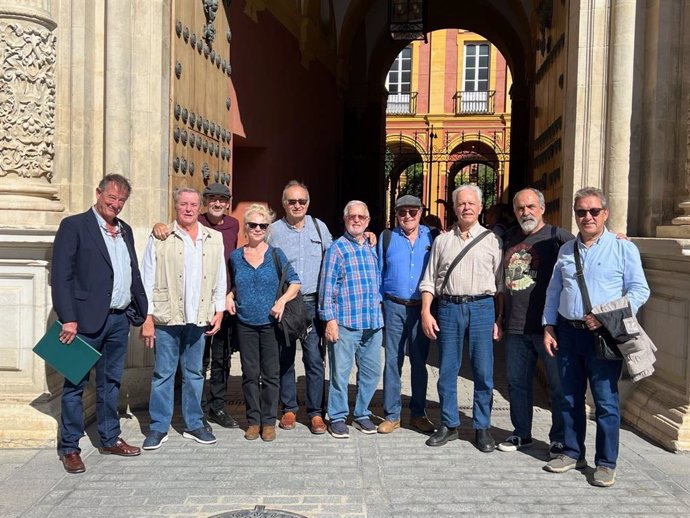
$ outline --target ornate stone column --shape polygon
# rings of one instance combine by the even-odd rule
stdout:
[[[0,151],[0,224],[27,224],[27,211],[62,213],[64,207],[58,199],[58,189],[52,185],[53,171],[56,100],[56,22],[52,19],[50,11],[50,0],[28,0],[21,2],[0,0]],[[38,220],[44,220],[42,214],[35,214]]]

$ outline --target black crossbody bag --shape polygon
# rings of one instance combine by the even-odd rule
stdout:
[[[285,304],[284,310],[281,321],[276,324],[282,329],[286,346],[290,346],[297,339],[302,340],[306,337],[309,325],[311,324],[311,319],[308,315],[302,294],[298,292],[296,297]],[[272,256],[273,260],[279,280],[276,296],[276,300],[286,292],[289,286],[287,282],[287,266],[281,269],[279,260],[277,255],[276,248],[272,248]]]
[[[605,360],[621,360],[623,356],[616,342],[610,334],[605,328],[601,327],[593,332],[595,336],[595,352],[597,358]],[[574,255],[576,267],[576,278],[581,292],[585,314],[591,313],[592,307],[591,302],[585,281],[577,240],[574,241]]]

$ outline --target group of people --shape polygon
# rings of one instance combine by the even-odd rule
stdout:
[[[283,218],[275,221],[273,211],[254,203],[245,210],[242,225],[227,213],[232,198],[226,186],[212,183],[202,192],[181,188],[174,193],[175,222],[155,225],[139,271],[131,230],[118,216],[132,189],[126,178],[112,173],[98,185],[94,208],[63,220],[55,239],[53,267],[53,305],[63,325],[60,340],[69,344],[77,333],[103,354],[96,365],[97,419],[101,453],[132,456],[142,453],[120,437],[117,402],[130,323],[141,326],[142,342],[156,351],[149,408],[151,424],[142,449],[158,449],[167,439],[173,413],[175,372],[182,371],[181,409],[185,425],[183,436],[205,445],[216,442],[210,422],[229,428],[240,426],[224,408],[231,349],[239,348],[247,424],[245,439],[275,440],[276,428],[295,429],[299,406],[295,377],[296,341],[288,339],[279,326],[286,304],[301,294],[312,323],[300,341],[305,371],[307,424],[312,433],[348,438],[348,387],[353,366],[357,366],[353,427],[365,434],[389,434],[401,426],[401,375],[405,357],[409,357],[412,387],[409,426],[429,436],[425,444],[436,448],[458,438],[457,378],[466,342],[474,381],[473,425],[477,449],[487,453],[497,448],[490,431],[493,396],[494,341],[504,340],[513,433],[497,446],[500,451],[513,451],[532,446],[532,386],[537,358],[544,362],[552,404],[548,471],[559,473],[585,466],[585,391],[589,380],[596,409],[597,431],[594,485],[607,486],[614,484],[620,419],[617,385],[622,362],[596,358],[593,332],[602,325],[585,307],[577,282],[574,251],[579,250],[593,305],[626,296],[635,312],[650,296],[636,246],[605,229],[609,205],[599,188],[583,188],[575,194],[574,207],[578,236],[544,222],[545,202],[542,193],[529,187],[518,192],[512,201],[517,224],[498,235],[478,223],[483,206],[481,189],[472,185],[459,186],[451,195],[457,223],[445,233],[420,224],[424,206],[416,196],[402,195],[395,203],[396,226],[376,236],[367,231],[371,217],[365,202],[351,200],[343,210],[345,233],[334,241],[325,223],[308,214],[310,199],[306,185],[291,180],[282,191]],[[77,385],[65,380],[62,401],[60,447],[64,468],[72,474],[85,471],[78,443],[84,429],[81,398],[88,376]],[[431,339],[438,341],[440,423],[434,424],[426,414],[427,360]],[[375,425],[369,406],[381,376],[383,346],[384,420]],[[326,343],[329,371],[327,396],[322,341]],[[209,397],[204,398],[204,377],[210,364]],[[236,249],[239,230],[243,227],[247,243]]]

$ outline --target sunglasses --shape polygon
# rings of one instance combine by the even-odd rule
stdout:
[[[408,215],[413,218],[416,217],[419,212],[420,209],[414,208],[412,209],[397,209],[396,213],[398,217],[404,217]]]
[[[354,215],[349,215],[346,217],[350,220],[355,220],[353,221],[360,220],[364,221],[368,219],[369,219],[369,217],[365,215],[353,214]]]
[[[248,222],[246,224],[250,229],[254,229],[258,227],[262,230],[266,230],[270,224],[266,223]]]
[[[287,202],[289,206],[293,206],[298,204],[302,206],[306,206],[310,200],[306,199],[288,199]]]
[[[600,207],[599,208],[581,209],[575,209],[574,212],[575,213],[577,217],[582,218],[586,217],[587,214],[590,213],[592,217],[596,218],[604,210],[606,209]]]

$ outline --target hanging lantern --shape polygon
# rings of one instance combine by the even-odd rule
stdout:
[[[409,41],[414,40],[422,40],[427,41],[426,37],[427,27],[427,0],[389,0],[389,30],[393,39]]]

